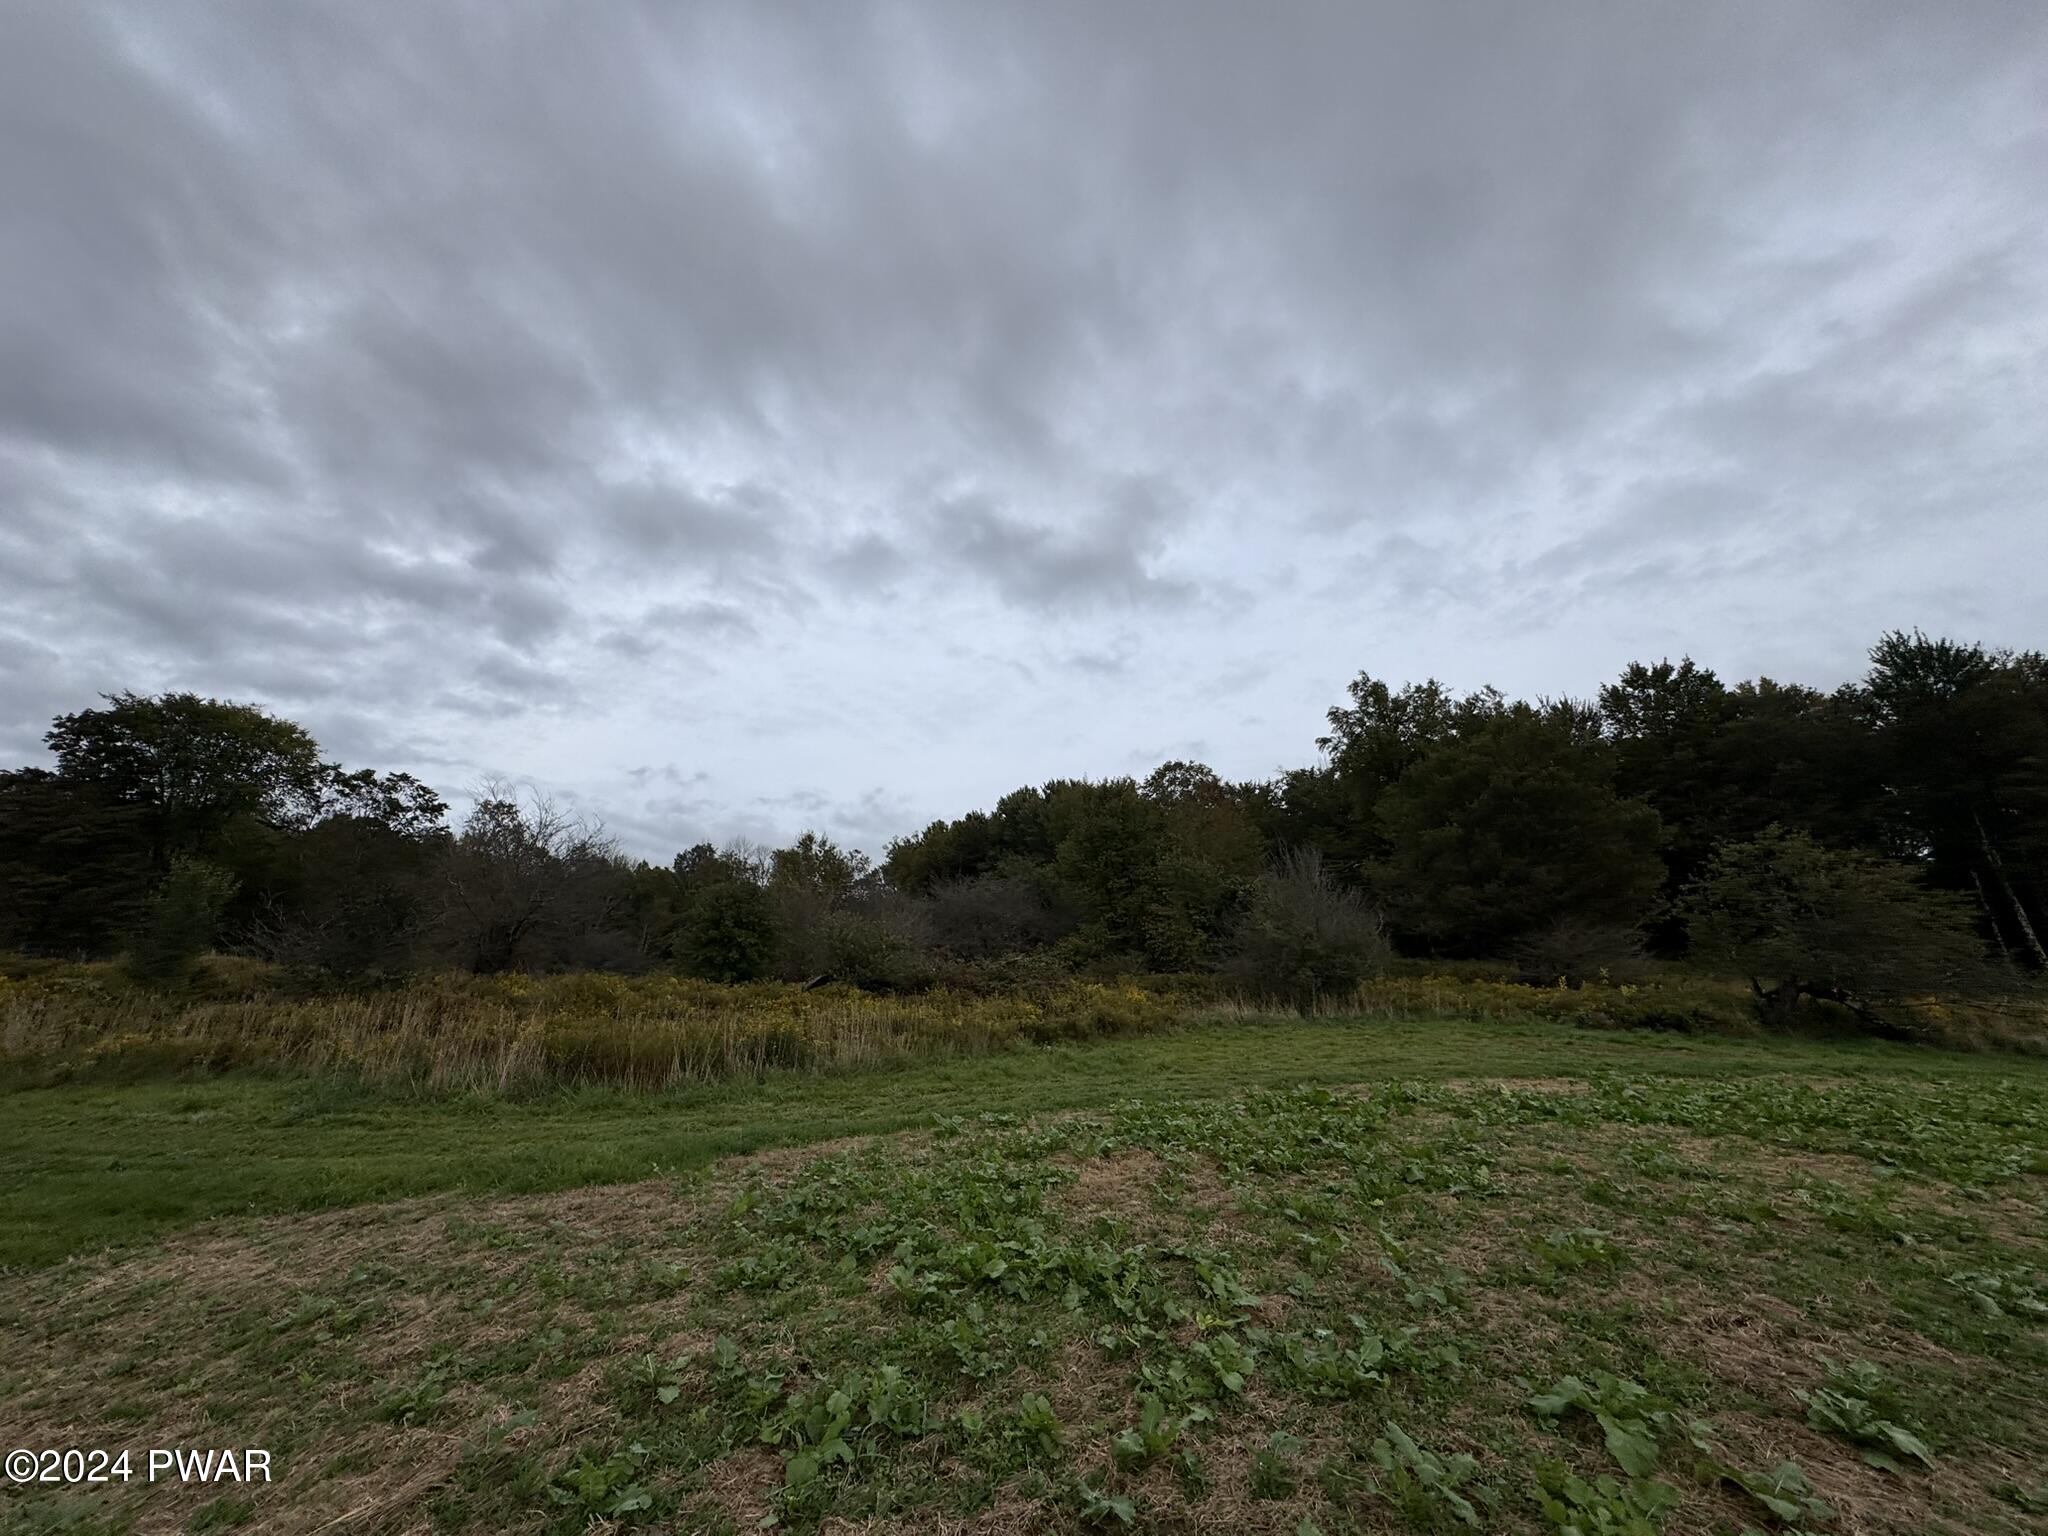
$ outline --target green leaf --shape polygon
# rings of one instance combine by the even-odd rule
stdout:
[[[1878,1427],[1893,1447],[1905,1454],[1915,1458],[1931,1468],[1933,1459],[1928,1448],[1921,1439],[1909,1431],[1889,1421],[1879,1421]]]
[[[1771,1513],[1780,1519],[1789,1521],[1797,1518],[1802,1513],[1799,1504],[1795,1501],[1751,1486],[1747,1491]]]
[[[1576,1376],[1566,1376],[1549,1393],[1539,1394],[1529,1399],[1529,1406],[1538,1414],[1545,1417],[1558,1417],[1568,1409],[1585,1401],[1589,1396],[1588,1389]]]
[[[1657,1443],[1650,1436],[1619,1421],[1609,1414],[1602,1413],[1595,1415],[1604,1430],[1607,1448],[1624,1470],[1634,1477],[1645,1477],[1654,1470],[1658,1457]]]

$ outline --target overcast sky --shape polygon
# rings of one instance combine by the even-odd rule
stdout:
[[[1585,695],[1631,660],[1689,653],[1723,672],[1838,684],[1881,630],[1903,625],[2029,648],[2048,643],[2048,11],[2032,3],[1136,4],[133,4],[29,0],[0,9],[0,763],[36,762],[49,717],[113,689],[191,689],[271,705],[350,764],[412,769],[454,797],[486,772],[525,776],[600,814],[636,853],[817,827],[878,854],[889,837],[1054,775],[1140,774],[1176,756],[1243,778],[1312,760],[1323,713],[1355,673]]]

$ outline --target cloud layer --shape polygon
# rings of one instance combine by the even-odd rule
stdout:
[[[49,716],[113,688],[185,687],[272,703],[352,760],[414,769],[453,793],[486,771],[528,774],[606,816],[638,851],[816,825],[864,846],[1048,774],[1137,771],[1184,753],[1244,776],[1300,760],[1352,672],[1586,692],[1629,659],[1687,651],[1728,671],[1839,681],[1880,628],[1917,624],[1996,642],[2040,646],[2048,549],[2048,17],[2032,6],[1359,6],[1123,5],[193,7],[151,2],[14,7],[0,33],[0,762],[33,759]]]

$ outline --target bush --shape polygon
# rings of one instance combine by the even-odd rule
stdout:
[[[1344,1007],[1361,1014],[1398,1018],[1432,1017],[1554,1021],[1591,1028],[1664,1030],[1685,1033],[1744,1034],[1756,1030],[1744,986],[1737,982],[1677,975],[1639,985],[1590,982],[1579,988],[1557,986],[1537,987],[1506,980],[1471,976],[1458,971],[1426,975],[1396,975],[1365,983]]]
[[[1591,981],[1628,982],[1641,979],[1646,971],[1646,959],[1640,931],[1629,927],[1564,916],[1519,940],[1513,952],[1514,977],[1530,985],[1579,987]]]
[[[935,965],[934,984],[956,991],[976,995],[1034,994],[1072,982],[1076,974],[1059,954],[1050,950],[1023,954],[997,955],[973,961],[942,959]]]
[[[169,871],[149,897],[140,927],[133,937],[126,958],[126,969],[139,980],[158,982],[182,979],[216,939],[222,915],[240,883],[225,871],[202,860],[182,856],[172,861]]]
[[[1325,878],[1319,853],[1309,848],[1285,855],[1260,877],[1237,927],[1226,973],[1254,996],[1312,1011],[1322,997],[1349,994],[1363,979],[1383,971],[1392,953],[1379,918],[1354,891],[1335,886]]]
[[[1112,986],[1081,982],[1050,992],[1039,1005],[1036,1020],[1025,1029],[1026,1036],[1041,1043],[1090,1039],[1103,1036],[1151,1032],[1172,1022],[1176,1013],[1171,1003],[1129,984]]]
[[[709,885],[691,902],[676,949],[676,957],[688,975],[710,981],[746,982],[767,976],[776,955],[777,938],[774,914],[768,892],[750,881],[728,880]]]
[[[930,899],[933,940],[947,955],[963,960],[984,960],[1042,948],[1062,937],[1065,926],[1032,882],[1014,875],[988,874],[973,878],[941,881],[933,886]]]
[[[919,941],[914,912],[879,910],[852,910],[830,913],[823,925],[823,970],[830,978],[869,991],[898,992],[915,990],[930,984],[935,973]]]

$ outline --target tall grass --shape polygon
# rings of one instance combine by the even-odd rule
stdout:
[[[320,996],[294,995],[245,970],[245,986],[221,985],[218,970],[189,992],[163,993],[132,988],[105,967],[81,967],[18,980],[0,979],[0,1076],[18,1085],[81,1078],[124,1078],[246,1068],[343,1073],[380,1083],[511,1092],[544,1084],[590,1082],[649,1089],[760,1075],[773,1070],[836,1070],[1156,1029],[1173,1021],[1174,1004],[1133,987],[1077,982],[1031,994],[988,997],[940,990],[911,996],[873,996],[837,986],[808,991],[782,984],[727,986],[663,976],[432,977],[395,989]]]
[[[1699,975],[1674,968],[1630,984],[1538,987],[1479,974],[1396,974],[1373,979],[1319,1012],[1374,1018],[1540,1019],[1590,1028],[1657,1030],[1692,1034],[1753,1035],[1761,1030],[1748,984],[1740,979]],[[1885,1030],[1897,1037],[1951,1049],[2020,1051],[2048,1055],[2048,1006],[2037,991],[2001,998],[1944,999],[1924,997],[1884,1009]],[[1818,1036],[1869,1034],[1871,1021],[1836,1003],[1808,1002],[1799,1013],[1799,1029]]]
[[[794,1070],[825,1072],[1150,1031],[1193,1017],[1272,1017],[1274,1007],[1234,1000],[1210,977],[1150,977],[1141,984],[1074,980],[994,992],[943,989],[882,997],[838,986],[807,991],[779,982],[731,986],[666,976],[427,977],[387,990],[308,994],[258,962],[216,956],[183,988],[164,992],[134,986],[113,966],[0,965],[0,1086],[31,1086],[71,1080],[116,1080],[240,1069],[346,1074],[379,1084],[514,1093],[545,1085],[591,1083],[651,1090]],[[1535,988],[1480,974],[1385,975],[1315,1002],[1318,1017],[1540,1020],[1590,1027],[1744,1035],[1757,1028],[1743,983],[1674,973],[1642,985]],[[2039,1004],[1966,1005],[1928,1000],[1914,1010],[1911,1033],[1934,1044],[2048,1052],[2048,1011]],[[1816,1031],[1858,1032],[1855,1017],[1822,1004],[1809,1020]]]

